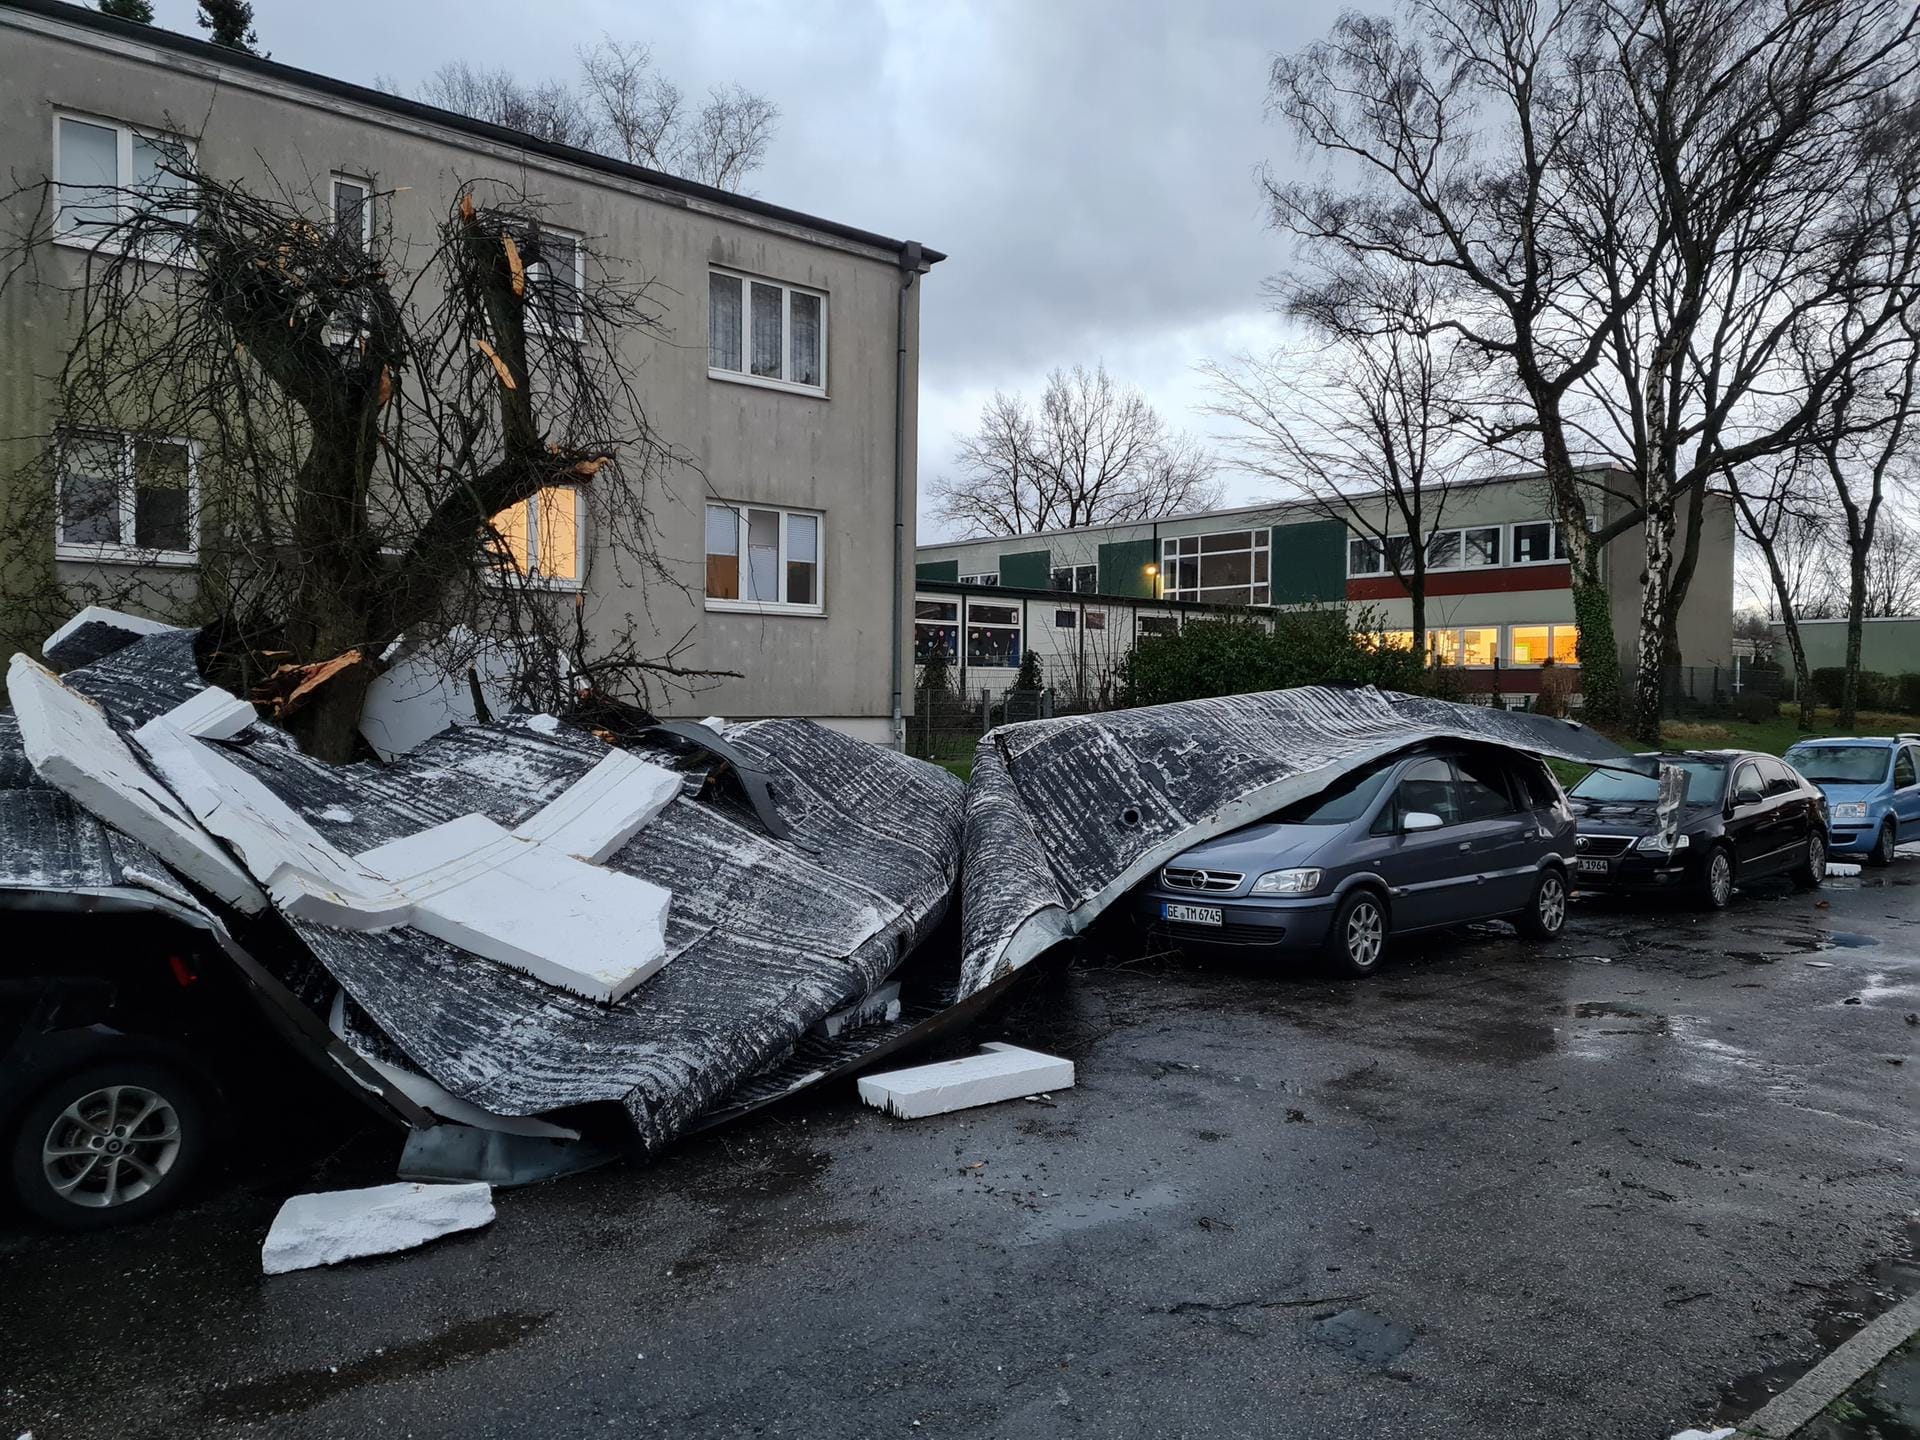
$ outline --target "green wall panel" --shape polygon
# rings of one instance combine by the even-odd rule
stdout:
[[[916,562],[916,578],[921,581],[956,583],[958,579],[959,569],[957,560]]]
[[[1146,568],[1155,563],[1154,542],[1150,539],[1103,543],[1098,546],[1098,588],[1101,594],[1155,599],[1153,580]]]
[[[1272,527],[1271,595],[1274,605],[1343,601],[1346,594],[1346,563],[1347,527],[1343,521],[1329,519]]]
[[[1050,584],[1050,551],[1044,550],[1002,555],[998,563],[1001,586],[1036,589],[1047,589]]]

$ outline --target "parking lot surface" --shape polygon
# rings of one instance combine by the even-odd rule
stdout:
[[[1560,943],[1530,947],[1499,927],[1401,945],[1385,974],[1355,985],[1261,964],[1145,956],[1094,944],[1078,964],[1042,975],[969,1039],[1011,1038],[1076,1060],[1078,1087],[1055,1096],[908,1123],[859,1107],[850,1084],[678,1147],[659,1159],[501,1195],[493,1226],[405,1256],[266,1279],[259,1244],[286,1193],[390,1179],[392,1138],[293,1112],[186,1211],[103,1237],[46,1236],[0,1221],[0,1428],[7,1436],[364,1435],[984,1436],[1651,1437],[1748,1411],[1864,1319],[1920,1285],[1920,1025],[1920,860],[1809,895],[1768,888],[1711,917],[1646,903],[1582,902]]]

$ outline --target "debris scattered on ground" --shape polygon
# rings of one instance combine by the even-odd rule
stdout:
[[[1721,1427],[1710,1431],[1693,1428],[1680,1432],[1673,1436],[1671,1440],[1728,1440],[1735,1435],[1735,1429],[1731,1427]]]
[[[484,1183],[432,1184],[401,1182],[362,1189],[299,1195],[288,1200],[276,1215],[262,1248],[263,1271],[270,1275],[414,1248],[453,1233],[482,1227],[496,1218],[490,1186]]]
[[[1803,962],[1807,967],[1814,968],[1835,968],[1833,962],[1810,960]]]
[[[1856,877],[1863,873],[1861,865],[1852,863],[1830,861],[1827,866],[1826,872],[1829,877]]]
[[[1072,1088],[1075,1078],[1073,1062],[995,1041],[973,1056],[860,1078],[858,1089],[862,1100],[898,1118],[913,1119],[1016,1099],[1032,1094]]]

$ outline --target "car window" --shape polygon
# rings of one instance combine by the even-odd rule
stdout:
[[[1370,769],[1361,769],[1341,778],[1328,788],[1276,812],[1272,818],[1277,822],[1307,825],[1335,825],[1348,823],[1364,813],[1379,793],[1393,767],[1390,762]]]
[[[1572,797],[1594,803],[1654,803],[1658,798],[1659,783],[1656,775],[1613,769],[1594,769],[1582,778],[1570,791]],[[1686,804],[1718,804],[1725,772],[1725,762],[1690,759],[1674,762],[1687,776]]]
[[[1457,816],[1451,768],[1446,760],[1431,759],[1418,762],[1405,771],[1396,789],[1394,803],[1388,810],[1396,827],[1407,814],[1423,812],[1437,815],[1445,825],[1455,823]]]
[[[1887,757],[1884,747],[1870,745],[1808,744],[1795,746],[1788,751],[1785,759],[1808,780],[1817,783],[1878,784],[1886,777]]]
[[[1799,793],[1801,781],[1783,764],[1770,758],[1756,762],[1761,773],[1765,788],[1765,794],[1769,797]]]
[[[1757,766],[1752,762],[1746,762],[1740,765],[1734,776],[1731,798],[1735,804],[1751,803],[1765,797],[1765,787]]]
[[[1519,784],[1524,804],[1534,809],[1550,809],[1558,803],[1560,795],[1551,773],[1543,763],[1531,757],[1518,757],[1514,763],[1514,778]]]
[[[1516,812],[1504,765],[1491,756],[1469,755],[1457,758],[1454,763],[1456,786],[1455,793],[1461,821],[1466,821],[1504,816]]]
[[[1897,787],[1904,788],[1920,783],[1920,775],[1917,775],[1913,747],[1902,747],[1896,759],[1894,771],[1894,782]]]

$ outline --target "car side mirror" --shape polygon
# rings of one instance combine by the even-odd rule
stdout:
[[[1440,816],[1429,812],[1409,812],[1402,817],[1401,828],[1404,833],[1420,832],[1441,828],[1444,823]]]

